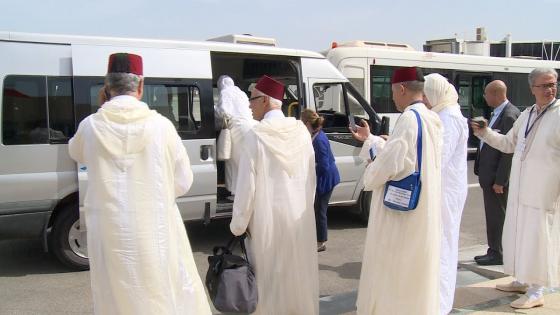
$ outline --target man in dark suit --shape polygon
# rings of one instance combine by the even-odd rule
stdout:
[[[502,255],[502,232],[504,223],[508,191],[508,184],[512,158],[512,154],[505,154],[481,142],[478,151],[477,158],[475,162],[474,171],[479,178],[479,182],[483,192],[486,220],[486,224],[488,247],[487,253],[474,258],[479,265],[499,265],[503,264]],[[489,83],[485,88],[484,97],[488,105],[494,109],[489,123],[489,127],[502,134],[506,134],[512,127],[515,121],[520,116],[520,111],[511,103],[507,100],[507,87],[503,81],[496,80]]]

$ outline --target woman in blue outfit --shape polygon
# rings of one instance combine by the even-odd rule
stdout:
[[[326,250],[327,232],[327,210],[329,201],[334,187],[340,182],[340,178],[338,170],[336,166],[334,157],[327,137],[322,130],[322,126],[324,118],[320,117],[316,112],[310,109],[305,109],[302,113],[301,120],[307,127],[312,137],[312,142],[315,153],[316,169],[316,175],[317,179],[315,199],[314,203],[317,235],[317,247],[319,252]]]

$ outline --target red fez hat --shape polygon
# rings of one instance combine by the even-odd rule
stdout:
[[[420,69],[415,67],[400,67],[402,68],[397,68],[394,72],[391,79],[391,84],[410,81],[419,81],[424,82],[424,78],[422,73]]]
[[[138,55],[127,53],[114,53],[109,56],[108,73],[129,73],[137,75],[143,75],[143,68],[142,57]]]
[[[280,82],[273,79],[266,75],[263,75],[257,82],[255,88],[265,94],[269,96],[278,100],[283,100],[284,94],[284,85]]]

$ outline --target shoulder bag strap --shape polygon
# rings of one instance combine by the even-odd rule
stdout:
[[[421,173],[422,157],[422,125],[420,117],[418,113],[415,109],[411,109],[414,113],[416,117],[418,125],[417,144],[417,155],[418,171],[419,175]]]

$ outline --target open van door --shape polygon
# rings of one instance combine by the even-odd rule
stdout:
[[[90,45],[72,45],[73,83],[77,123],[98,109],[100,104],[97,104],[97,93],[102,86],[107,67],[108,56],[117,52],[126,52],[138,54],[143,58],[145,86],[143,100],[150,107],[169,119],[175,126],[187,150],[194,176],[194,182],[189,192],[178,199],[178,204],[183,220],[210,218],[216,207],[216,180],[214,114],[212,95],[212,77],[209,52],[200,50],[151,48],[147,47],[100,46]],[[87,185],[87,176],[83,168],[79,171],[80,185],[80,200],[82,205],[84,190]]]
[[[331,148],[335,157],[336,164],[340,174],[341,181],[335,188],[331,197],[331,204],[356,204],[363,186],[361,179],[363,171],[362,159],[358,157],[362,143],[353,138],[348,128],[349,124],[348,115],[352,114],[356,119],[363,118],[367,119],[369,116],[352,95],[348,95],[348,80],[341,75],[327,60],[302,58],[302,73],[306,82],[307,98],[307,107],[314,110],[325,119],[323,126],[323,130],[330,141]]]

